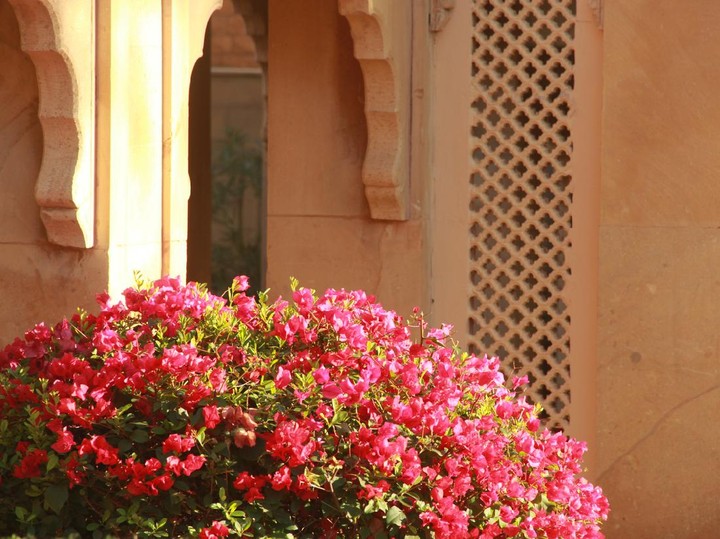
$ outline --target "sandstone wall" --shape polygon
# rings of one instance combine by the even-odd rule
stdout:
[[[613,509],[607,534],[609,538],[710,537],[720,528],[720,311],[720,279],[717,272],[720,265],[720,151],[720,110],[718,103],[720,48],[715,22],[720,16],[720,3],[709,1],[688,2],[633,0],[609,0],[605,1],[604,60],[603,166],[600,239],[598,415],[597,447],[599,483],[605,488]]]
[[[20,30],[14,10],[6,0],[0,0],[0,121],[0,302],[0,343],[6,342],[43,320],[52,324],[65,315],[71,315],[79,305],[90,309],[94,304],[94,294],[107,286],[106,258],[102,252],[63,249],[48,242],[34,194],[43,154],[43,134],[38,115],[38,83],[34,66],[29,57],[20,50],[21,42]]]
[[[362,167],[367,145],[367,131],[364,113],[364,83],[359,64],[353,55],[353,43],[348,23],[339,13],[336,2],[296,0],[271,0],[269,5],[271,26],[269,47],[268,104],[268,146],[267,284],[277,292],[288,293],[288,277],[295,276],[305,286],[323,290],[328,287],[361,288],[377,295],[378,299],[407,314],[414,305],[422,305],[425,293],[423,239],[423,226],[419,211],[421,191],[411,194],[413,214],[408,221],[393,222],[370,219],[362,178]]]

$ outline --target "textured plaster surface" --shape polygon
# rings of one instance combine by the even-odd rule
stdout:
[[[270,19],[274,22],[269,45],[268,160],[267,285],[276,293],[287,294],[290,275],[298,278],[302,285],[322,290],[328,287],[363,288],[388,306],[408,315],[412,307],[422,303],[425,291],[422,222],[418,219],[397,223],[370,219],[361,174],[367,139],[363,109],[363,79],[358,62],[353,56],[353,45],[347,21],[340,16],[334,2],[319,2],[309,11],[305,1],[270,2]]]
[[[374,219],[405,220],[410,216],[409,192],[410,108],[412,24],[412,4],[407,2],[397,2],[390,0],[338,0],[339,12],[347,18],[352,34],[354,53],[362,69],[364,84],[364,107],[368,138],[362,171],[362,177],[371,214]]]
[[[0,311],[0,347],[22,334],[36,323],[43,322],[52,325],[75,313],[78,307],[91,311],[96,310],[95,295],[107,287],[107,255],[101,250],[65,250],[49,244],[30,245],[12,244],[0,244],[0,297],[4,306]]]
[[[611,227],[601,232],[600,329],[598,387],[598,482],[604,487],[613,507],[608,537],[700,537],[708,527],[720,525],[720,510],[717,501],[720,490],[717,479],[720,475],[720,336],[720,313],[717,308],[720,286],[717,268],[720,263],[720,231],[713,229]]]
[[[22,50],[28,54],[36,69],[40,97],[38,113],[44,136],[42,164],[35,187],[35,197],[40,208],[48,239],[55,244],[79,248],[88,248],[94,245],[94,121],[94,19],[93,1],[89,0],[78,0],[71,5],[50,0],[7,0],[13,8],[20,31]],[[82,31],[68,31],[69,27]]]
[[[20,52],[20,36],[14,12],[5,0],[0,0],[0,119],[0,296],[3,307],[0,311],[0,346],[41,321],[53,324],[65,316],[72,315],[78,306],[93,308],[94,294],[105,288],[107,270],[106,257],[102,251],[85,251],[63,249],[48,243],[34,194],[42,156],[43,136],[38,117],[38,87],[33,64],[27,56]]]
[[[720,41],[716,39],[716,21],[720,14],[719,3],[634,0],[606,0],[604,7],[604,61],[603,174],[601,204],[599,305],[597,479],[610,499],[612,510],[606,532],[609,539],[713,537],[720,528],[720,311],[720,213],[717,202],[720,197],[720,110],[717,106],[718,66],[720,62]]]
[[[214,67],[252,69],[259,68],[256,58],[255,44],[252,37],[248,35],[246,23],[242,15],[235,10],[232,0],[224,0],[222,8],[212,16],[212,35],[211,54]]]
[[[363,82],[359,64],[353,56],[353,45],[347,21],[339,15],[335,2],[315,3],[313,9],[308,9],[304,1],[269,2],[274,28],[269,42],[268,109],[269,146],[268,151],[268,212],[270,216],[311,215],[362,216],[369,214],[360,174],[367,138],[363,108]]]
[[[0,0],[0,104],[0,187],[2,194],[0,198],[0,244],[11,242],[31,242],[41,239],[44,233],[34,195],[34,189],[40,167],[43,139],[38,114],[38,86],[34,67],[28,56],[20,51],[20,34],[13,10],[5,0]]]
[[[268,263],[267,279],[273,295],[289,296],[289,276],[297,278],[301,285],[322,292],[328,288],[362,289],[373,294],[386,307],[407,316],[422,298],[422,283],[418,269],[422,267],[419,245],[421,241],[421,226],[419,222],[404,224],[381,222],[368,222],[360,218],[331,217],[287,217],[274,219],[269,223],[268,236],[273,239],[268,248]]]
[[[106,289],[116,296],[133,281],[132,270],[141,270],[147,278],[158,278],[163,270],[176,275],[184,273],[187,195],[187,92],[190,70],[200,52],[206,25],[219,0],[146,2],[141,0],[94,4],[97,23],[71,2],[52,2],[55,28],[64,43],[79,53],[72,58],[98,57],[97,69],[79,69],[78,85],[97,81],[97,93],[82,94],[97,106],[97,119],[90,113],[90,124],[98,129],[83,131],[84,143],[95,141],[96,153],[87,161],[97,165],[97,175],[91,174],[91,183],[97,186],[96,198],[84,192],[95,215],[96,245],[82,250],[51,245],[41,223],[37,187],[43,160],[47,155],[46,124],[39,121],[56,113],[59,118],[66,109],[52,109],[54,105],[70,102],[65,85],[41,86],[49,81],[35,74],[45,63],[32,61],[20,51],[21,38],[40,34],[50,40],[51,33],[42,34],[47,18],[32,18],[43,13],[41,1],[31,4],[40,11],[23,10],[23,26],[18,24],[18,12],[32,3],[0,1],[0,243],[0,297],[6,307],[0,314],[0,341],[11,338],[41,320],[53,322],[73,313],[78,305],[93,309],[95,294]],[[78,45],[97,32],[96,48]],[[86,100],[78,98],[79,118],[87,113]],[[163,257],[163,243],[177,256]],[[84,179],[79,167],[71,180]],[[172,81],[172,93],[162,81]]]
[[[716,181],[720,170],[720,109],[717,105],[717,89],[720,82],[720,43],[715,22],[720,18],[720,3],[711,1],[679,2],[672,0],[609,0],[605,2],[604,58],[605,66],[604,115],[603,205],[602,212],[604,224],[628,224],[654,226],[719,225],[720,219],[717,202],[720,197],[720,182]]]

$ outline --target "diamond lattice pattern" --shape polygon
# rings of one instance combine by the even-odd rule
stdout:
[[[472,105],[473,173],[471,179],[471,251],[470,347],[475,352],[499,355],[507,375],[529,375],[532,398],[544,407],[549,426],[567,428],[569,421],[569,317],[565,295],[570,269],[567,262],[572,197],[570,171],[571,135],[569,127],[570,101],[573,85],[575,1],[571,0],[473,0],[473,63],[474,101]]]

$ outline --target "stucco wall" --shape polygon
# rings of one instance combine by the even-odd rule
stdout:
[[[720,180],[720,108],[718,104],[720,49],[716,23],[720,16],[720,4],[713,1],[690,2],[635,0],[609,0],[605,1],[602,217],[600,241],[598,416],[597,479],[611,500],[612,512],[606,535],[611,539],[712,537],[720,530],[720,342],[720,277]]]
[[[303,285],[323,290],[328,287],[361,288],[377,295],[380,301],[387,300],[387,306],[408,314],[413,306],[422,304],[425,291],[422,225],[419,216],[418,193],[414,193],[414,216],[403,222],[370,220],[361,174],[367,141],[367,133],[364,114],[364,84],[359,64],[353,56],[353,44],[348,23],[339,13],[336,2],[296,0],[270,0],[271,27],[269,46],[268,105],[269,147],[268,152],[267,283],[277,293],[287,294],[290,276],[295,276]]]
[[[20,32],[15,12],[6,0],[0,0],[0,113],[0,296],[2,303],[0,310],[0,343],[4,343],[41,321],[54,323],[64,316],[73,314],[78,306],[92,307],[94,303],[94,289],[97,293],[104,288],[106,280],[105,258],[102,252],[64,249],[51,245],[46,238],[34,192],[43,153],[43,134],[38,117],[38,85],[34,66],[29,57],[20,50]]]

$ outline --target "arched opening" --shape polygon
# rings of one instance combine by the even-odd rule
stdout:
[[[251,6],[226,0],[221,10],[215,13],[208,24],[203,55],[195,65],[190,85],[189,166],[191,185],[188,225],[188,280],[207,281],[214,292],[220,293],[228,286],[235,275],[247,275],[255,291],[264,287],[265,188],[265,88],[262,51],[258,52],[254,38],[261,31],[257,24],[267,21],[255,20],[248,24],[243,16]]]

